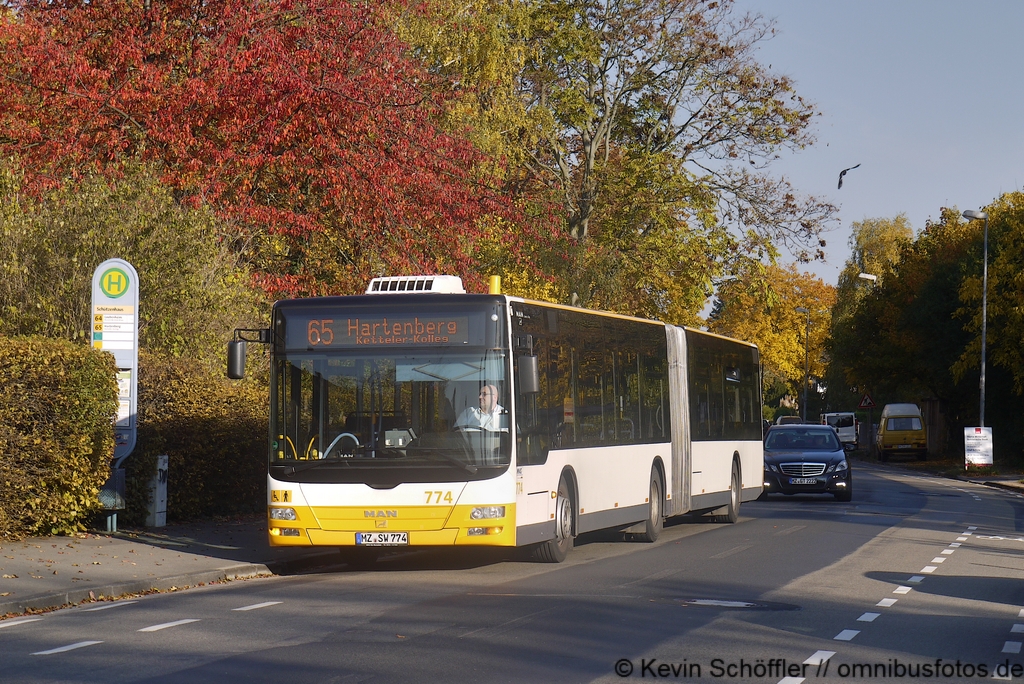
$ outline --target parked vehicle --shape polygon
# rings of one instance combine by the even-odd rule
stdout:
[[[927,431],[920,408],[916,404],[908,403],[886,404],[882,412],[876,437],[876,447],[881,461],[887,461],[892,454],[915,455],[919,461],[927,458]]]
[[[858,434],[859,436],[859,425],[854,413],[850,412],[835,412],[821,414],[820,419],[821,424],[825,425],[829,425],[835,428],[840,440],[844,444],[853,444],[855,448],[859,445]]]
[[[776,420],[776,425],[797,424],[801,424],[804,422],[800,416],[795,416],[785,415],[783,416],[779,416]]]
[[[838,501],[850,501],[852,497],[852,473],[845,452],[853,446],[844,447],[834,429],[826,425],[805,424],[801,425],[776,425],[770,429],[764,444],[764,460],[765,464],[763,498],[770,493],[796,494],[801,493],[832,493]]]

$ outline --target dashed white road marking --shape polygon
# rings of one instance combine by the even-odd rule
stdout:
[[[837,652],[825,650],[818,650],[802,663],[809,665],[819,665],[830,659]]]
[[[1016,641],[1006,641],[1003,647],[1001,652],[1004,653],[1019,654],[1021,651],[1022,642]]]
[[[963,542],[968,540],[968,537],[966,536],[959,536],[956,541],[959,542]]]
[[[11,620],[0,622],[0,629],[38,621],[43,619],[39,617],[32,617],[30,618],[23,618]]]
[[[863,622],[872,622],[882,614],[875,612],[865,612],[856,620]]]
[[[896,603],[897,603],[898,599],[886,598],[879,601],[875,606],[882,607],[890,607]]]
[[[1019,610],[1018,617],[1024,618],[1024,608],[1022,608]]]
[[[857,636],[861,632],[859,630],[844,629],[832,639],[836,640],[845,641],[850,641]]]
[[[85,609],[82,610],[82,612],[91,612],[100,611],[132,604],[137,603],[137,601],[133,600],[111,603],[97,607]]]
[[[1011,633],[1024,633],[1024,624],[1014,624],[1011,629]]]
[[[968,526],[968,528],[966,528],[970,531],[974,531],[978,529],[977,526]],[[964,533],[967,534],[969,533]]]
[[[153,632],[189,623],[198,622],[198,619],[184,619],[175,621],[146,627],[138,630],[140,632]]]
[[[937,568],[936,566],[932,566],[930,565],[923,568],[918,572],[929,574],[933,573]]]
[[[778,681],[778,684],[802,684],[806,679],[802,677],[788,677],[788,676]]]
[[[949,547],[954,548],[958,548],[963,545],[962,544],[958,542],[954,542],[949,544]]]
[[[282,603],[281,601],[270,601],[246,606],[232,609],[234,611],[246,611],[258,609],[275,605]]]
[[[924,581],[925,577],[920,575],[916,575],[909,578],[908,578],[907,582],[910,583],[920,583]]]
[[[934,563],[939,564],[943,563],[946,559],[947,558],[941,557],[934,557],[931,562]]]
[[[954,553],[955,549],[945,549],[940,553],[943,555],[950,555]]]
[[[895,594],[908,594],[912,589],[911,587],[903,586],[899,586],[892,592]]]
[[[31,655],[48,655],[65,652],[89,646],[104,643],[101,641],[84,641],[48,650],[31,653]]]

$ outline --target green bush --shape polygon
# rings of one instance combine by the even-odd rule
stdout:
[[[112,356],[79,344],[37,337],[0,337],[0,420],[0,538],[17,538],[28,535],[70,533],[84,529],[84,523],[98,507],[98,490],[108,477],[114,446],[112,420],[117,408],[116,368]]]
[[[126,460],[128,508],[125,515],[127,524],[142,524],[147,506],[148,484],[154,472],[157,454],[169,456],[167,517],[174,521],[261,511],[265,506],[268,418],[268,392],[259,382],[238,383],[213,375],[201,364],[142,351],[139,362],[138,439],[134,453]]]

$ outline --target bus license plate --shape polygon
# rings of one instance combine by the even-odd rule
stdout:
[[[817,480],[814,478],[790,478],[790,485],[810,485],[817,484]]]
[[[389,546],[408,545],[408,532],[365,532],[363,533],[356,533],[356,545],[379,546]]]

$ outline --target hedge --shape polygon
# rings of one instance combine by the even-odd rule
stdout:
[[[98,490],[107,479],[114,446],[112,420],[117,408],[116,368],[112,356],[80,344],[39,337],[0,337],[0,455],[0,538],[14,539],[30,535],[67,534],[85,529],[85,524],[98,506]]]
[[[125,514],[126,524],[143,524],[146,515],[148,484],[154,472],[157,454],[169,455],[167,520],[183,521],[213,516],[224,516],[262,511],[265,507],[268,419],[268,392],[261,383],[229,381],[222,376],[214,376],[203,366],[185,359],[167,357],[142,351],[139,359],[138,438],[134,452],[125,462],[127,481],[128,509]]]

